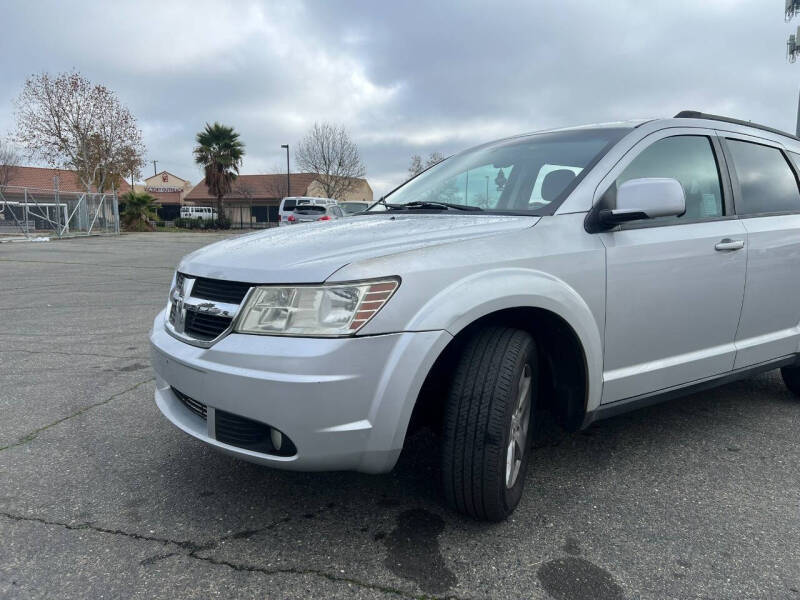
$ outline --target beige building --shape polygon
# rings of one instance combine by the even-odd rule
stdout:
[[[166,171],[163,171],[144,180],[144,185],[137,184],[134,189],[138,192],[145,192],[156,198],[161,207],[158,212],[161,219],[172,220],[179,216],[180,207],[184,204],[185,198],[192,189],[190,182]]]
[[[241,175],[234,182],[232,192],[223,198],[223,207],[226,216],[231,219],[233,227],[265,226],[269,223],[278,223],[278,207],[282,198],[289,196],[302,196],[325,197],[324,189],[317,179],[318,175],[310,173],[296,173],[290,175],[290,188],[287,193],[287,174]],[[184,203],[206,206],[215,206],[216,198],[209,194],[207,186],[201,181],[185,196]],[[358,179],[352,189],[345,196],[344,201],[373,201],[373,191],[366,180]]]

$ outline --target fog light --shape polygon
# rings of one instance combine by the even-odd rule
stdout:
[[[275,450],[280,451],[282,444],[283,440],[283,436],[281,432],[274,428],[270,428],[270,436],[272,444]]]

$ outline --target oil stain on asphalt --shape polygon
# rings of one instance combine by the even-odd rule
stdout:
[[[587,560],[576,556],[572,556],[548,561],[539,568],[537,575],[540,582],[549,595],[555,600],[624,600],[625,595],[622,589],[615,581],[610,573]]]
[[[384,564],[395,575],[416,582],[425,593],[444,593],[457,583],[456,577],[446,564],[440,552],[438,537],[443,531],[445,526],[444,520],[440,516],[423,509],[411,509],[398,514],[396,528],[387,536],[381,539],[387,549],[387,555]]]

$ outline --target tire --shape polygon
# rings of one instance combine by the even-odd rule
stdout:
[[[796,366],[781,367],[781,375],[785,385],[794,395],[800,397],[800,367]]]
[[[508,517],[516,507],[522,495],[531,445],[530,440],[533,418],[537,377],[536,347],[532,336],[525,331],[504,327],[488,327],[479,331],[466,344],[458,360],[446,402],[442,454],[443,487],[448,504],[456,510],[479,520],[500,521]],[[514,458],[509,462],[509,447],[512,437],[512,426],[517,433]],[[520,394],[527,383],[527,410],[520,411]]]

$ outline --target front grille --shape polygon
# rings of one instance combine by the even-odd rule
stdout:
[[[181,316],[178,312],[184,284],[189,277],[193,282],[190,294],[192,298],[196,298],[213,303],[241,305],[251,286],[249,283],[194,277],[178,272],[175,279],[175,287],[178,291],[178,298],[171,298],[169,310],[168,322],[177,328],[176,322],[180,320]],[[184,305],[185,317],[182,330],[178,331],[186,342],[192,337],[200,342],[211,342],[222,335],[230,326],[232,318],[211,313],[220,311],[199,312],[189,301]],[[235,312],[229,307],[224,307],[228,313]]]
[[[225,331],[229,326],[231,322],[231,318],[197,312],[192,310],[186,310],[185,329],[185,333],[199,340],[209,341],[217,337]]]
[[[198,277],[195,281],[192,290],[191,295],[192,297],[233,304],[240,304],[252,285],[247,283],[204,278]]]
[[[188,408],[188,409],[202,418],[207,419],[207,409],[206,405],[186,395],[174,388],[171,389],[182,404]]]

